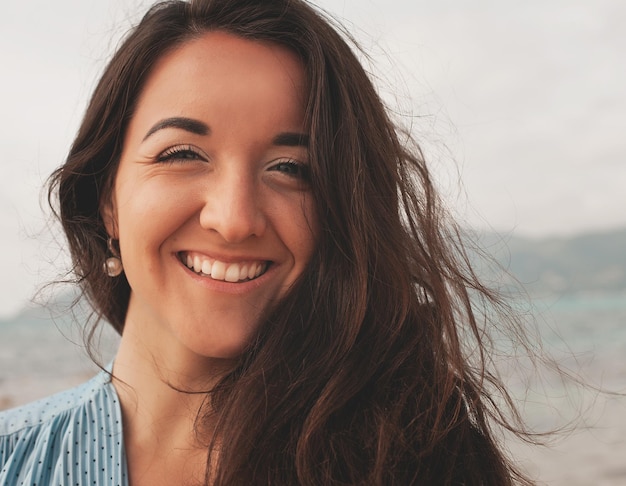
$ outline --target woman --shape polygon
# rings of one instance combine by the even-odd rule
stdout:
[[[301,0],[201,0],[155,4],[116,52],[96,88],[67,161],[52,177],[51,198],[58,198],[59,215],[69,241],[78,280],[97,313],[123,336],[110,374],[104,372],[83,387],[2,415],[0,452],[2,484],[118,484],[312,485],[507,484],[524,480],[498,448],[488,418],[500,419],[488,383],[502,389],[484,367],[485,350],[469,295],[493,298],[455,259],[427,169],[416,147],[403,145],[366,73],[342,37],[322,16]]]

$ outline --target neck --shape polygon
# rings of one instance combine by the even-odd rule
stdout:
[[[223,360],[212,360],[177,348],[176,343],[169,338],[167,345],[161,346],[157,339],[138,331],[138,326],[128,319],[113,368],[113,383],[119,396],[124,424],[124,440],[130,477],[142,475],[156,464],[177,460],[176,456],[190,468],[189,461],[193,460],[199,474],[203,472],[205,461],[212,430],[211,424],[203,421],[201,429],[197,427],[197,417],[202,407],[202,417],[207,417],[207,394],[228,369],[231,364]]]

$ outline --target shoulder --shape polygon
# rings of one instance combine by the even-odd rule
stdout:
[[[100,467],[102,473],[117,469],[123,473],[124,465],[121,413],[117,396],[107,373],[103,371],[87,382],[77,387],[17,408],[0,412],[0,484],[101,484],[94,475],[96,466],[106,462],[107,466]],[[109,484],[125,484],[120,481],[108,481],[112,473],[106,478]],[[79,472],[85,476],[78,477]]]

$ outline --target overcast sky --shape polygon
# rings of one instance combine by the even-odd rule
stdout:
[[[626,135],[626,28],[626,3],[621,0],[562,0],[515,2],[511,0],[321,0],[317,3],[344,21],[372,56],[381,92],[412,127],[423,146],[451,209],[468,224],[531,236],[561,235],[626,226]],[[61,243],[49,226],[50,214],[42,209],[41,189],[48,174],[63,161],[97,76],[119,38],[152,2],[136,0],[34,0],[4,4],[0,24],[2,76],[0,80],[0,142],[3,156],[0,165],[0,228],[3,238],[0,260],[0,318],[15,313],[39,286],[58,275],[66,267]]]

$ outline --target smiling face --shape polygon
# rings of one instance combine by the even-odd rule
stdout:
[[[219,31],[189,41],[157,62],[142,92],[127,131],[111,198],[102,211],[108,233],[120,241],[120,252],[131,293],[124,333],[137,332],[154,353],[186,352],[205,357],[229,358],[238,355],[248,342],[264,310],[284,296],[306,266],[315,248],[316,217],[307,179],[308,138],[304,131],[305,81],[303,67],[296,56],[281,46],[247,40]]]

